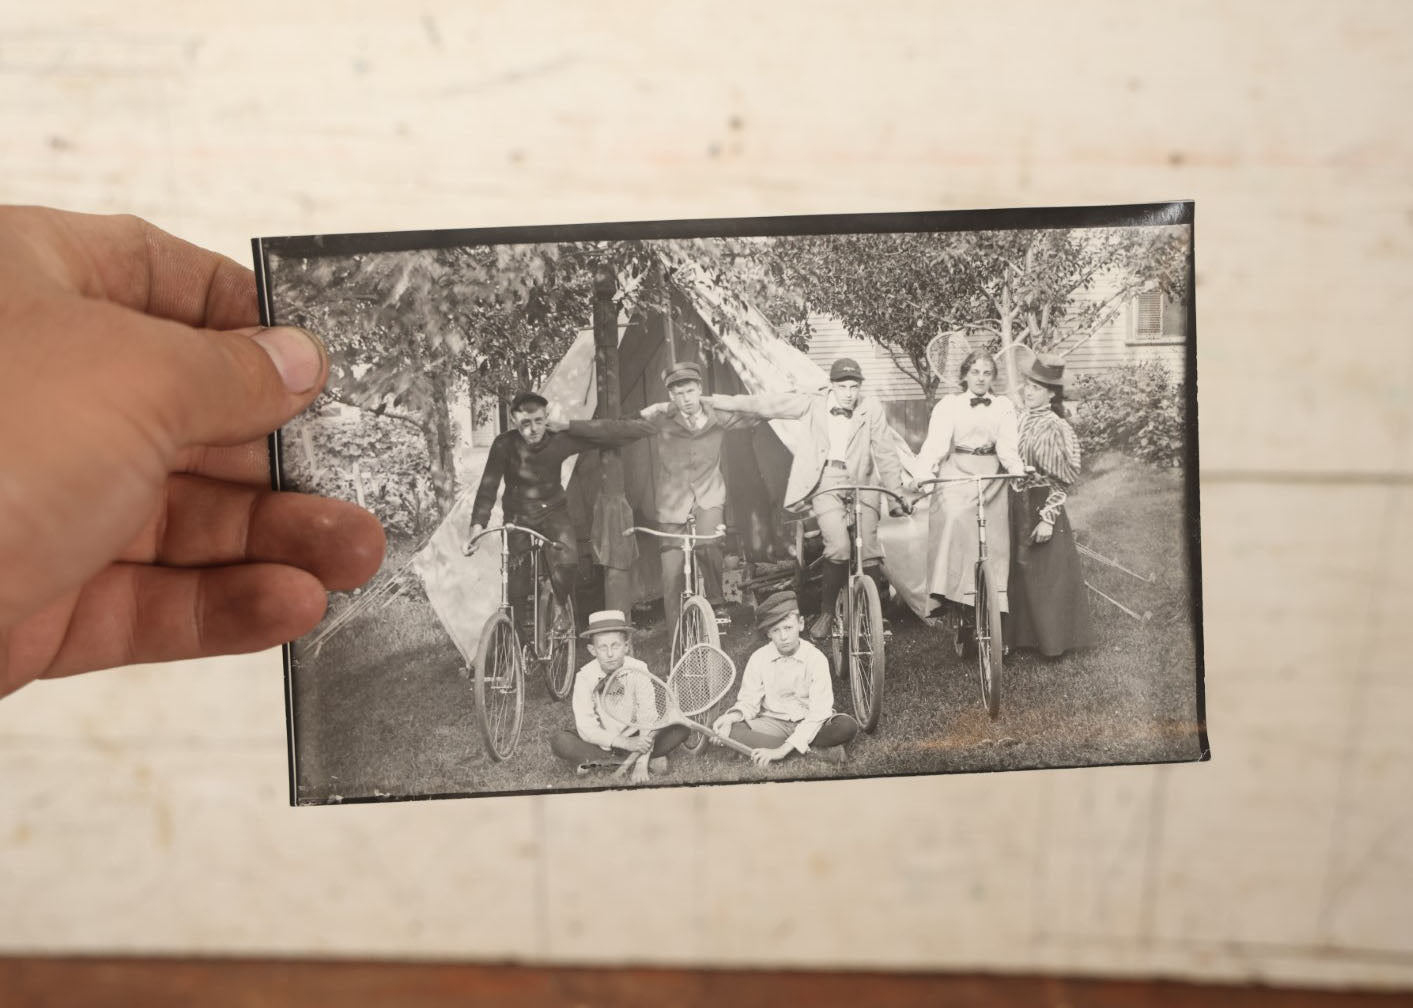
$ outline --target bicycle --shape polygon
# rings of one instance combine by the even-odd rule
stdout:
[[[994,719],[999,715],[1004,665],[1004,646],[999,591],[990,571],[986,535],[985,503],[982,484],[987,481],[1025,478],[1023,474],[998,474],[930,479],[918,482],[918,489],[950,483],[970,482],[975,484],[977,501],[978,557],[974,567],[973,614],[970,643],[963,638],[964,627],[959,627],[953,649],[959,658],[966,658],[968,647],[974,647],[983,701],[989,716]]]
[[[695,543],[723,539],[726,529],[725,525],[718,525],[714,533],[707,535],[697,535],[695,516],[688,514],[686,532],[670,533],[636,525],[623,531],[625,536],[644,533],[659,539],[680,541],[684,559],[683,591],[679,600],[678,618],[670,648],[669,667],[674,668],[684,653],[696,644],[708,644],[719,649],[721,626],[730,622],[727,618],[717,616],[705,595],[704,579],[695,555]],[[704,736],[693,732],[683,744],[690,752],[702,748]],[[670,603],[664,598],[664,606]]]
[[[831,656],[836,670],[848,669],[855,716],[863,730],[873,732],[880,721],[886,670],[885,639],[887,635],[877,585],[863,570],[862,493],[872,491],[890,496],[905,510],[911,509],[909,503],[899,494],[880,486],[870,485],[842,485],[815,492],[804,499],[806,504],[825,494],[847,495],[852,505],[852,570],[845,590],[841,590],[836,601],[830,636]]]
[[[554,595],[543,554],[553,541],[532,529],[509,522],[485,529],[465,544],[467,551],[484,536],[500,534],[500,603],[483,625],[474,672],[473,693],[479,726],[492,760],[499,762],[512,756],[518,744],[523,716],[525,668],[532,663],[544,674],[550,694],[560,701],[569,695],[575,670],[576,626],[573,598],[558,600]],[[530,640],[522,646],[514,618],[509,588],[511,560],[509,541],[511,532],[525,533],[535,546],[531,553],[533,597]]]

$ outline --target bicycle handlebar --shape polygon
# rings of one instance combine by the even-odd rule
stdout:
[[[1031,474],[1026,473],[1018,474],[1001,473],[997,474],[957,477],[937,478],[919,481],[917,485],[919,489],[948,483],[971,482],[978,482],[990,480],[1021,479]]]
[[[883,493],[897,501],[900,507],[908,507],[907,502],[900,494],[881,486],[871,485],[840,485],[812,493],[802,502],[807,504],[812,502],[816,497],[827,494],[835,494],[854,491],[869,491]]]
[[[636,533],[645,533],[662,539],[678,539],[700,541],[713,540],[723,537],[727,527],[723,524],[717,526],[716,532],[710,535],[678,533],[668,533],[646,527],[634,526],[627,529],[623,532],[624,537]]]
[[[484,537],[494,534],[503,534],[514,531],[518,531],[528,535],[539,544],[549,544],[551,540],[535,530],[511,523],[504,524],[487,528],[469,540],[463,548],[471,546]]]

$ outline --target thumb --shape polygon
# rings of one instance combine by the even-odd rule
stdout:
[[[327,379],[329,359],[321,342],[307,331],[291,327],[255,327],[226,331],[194,328],[107,304],[94,304],[92,310],[110,315],[104,322],[112,344],[105,357],[126,389],[168,445],[178,449],[196,445],[240,444],[264,436],[298,414],[314,399]]]

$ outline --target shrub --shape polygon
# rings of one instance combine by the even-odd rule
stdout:
[[[1077,383],[1082,396],[1072,407],[1075,414],[1071,422],[1086,457],[1092,457],[1106,450],[1117,450],[1131,457],[1166,467],[1181,467],[1184,457],[1184,426],[1185,408],[1183,390],[1159,361],[1123,365],[1102,375],[1081,377]]]
[[[290,424],[282,436],[284,470],[296,488],[350,501],[358,500],[354,482],[354,465],[357,461],[366,506],[380,519],[389,534],[419,539],[430,531],[438,518],[424,438],[414,428],[400,421],[360,410],[316,418],[302,417]],[[309,429],[316,460],[308,459],[302,430]],[[313,461],[318,462],[317,478],[313,471]]]

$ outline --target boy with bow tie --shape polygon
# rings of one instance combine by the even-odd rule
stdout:
[[[784,502],[787,509],[798,510],[811,495],[840,485],[876,484],[901,493],[901,467],[881,403],[862,392],[863,374],[857,361],[840,357],[831,365],[829,386],[817,393],[756,396],[712,396],[709,403],[719,412],[740,410],[775,419],[805,419],[808,443],[793,457]],[[851,511],[843,493],[815,497],[813,507],[824,543],[822,609],[810,632],[817,640],[829,635],[837,596],[847,583],[851,546],[848,522]],[[861,509],[864,571],[881,583],[882,548],[877,535],[881,504],[878,493],[865,493]],[[903,513],[895,506],[889,513]]]

